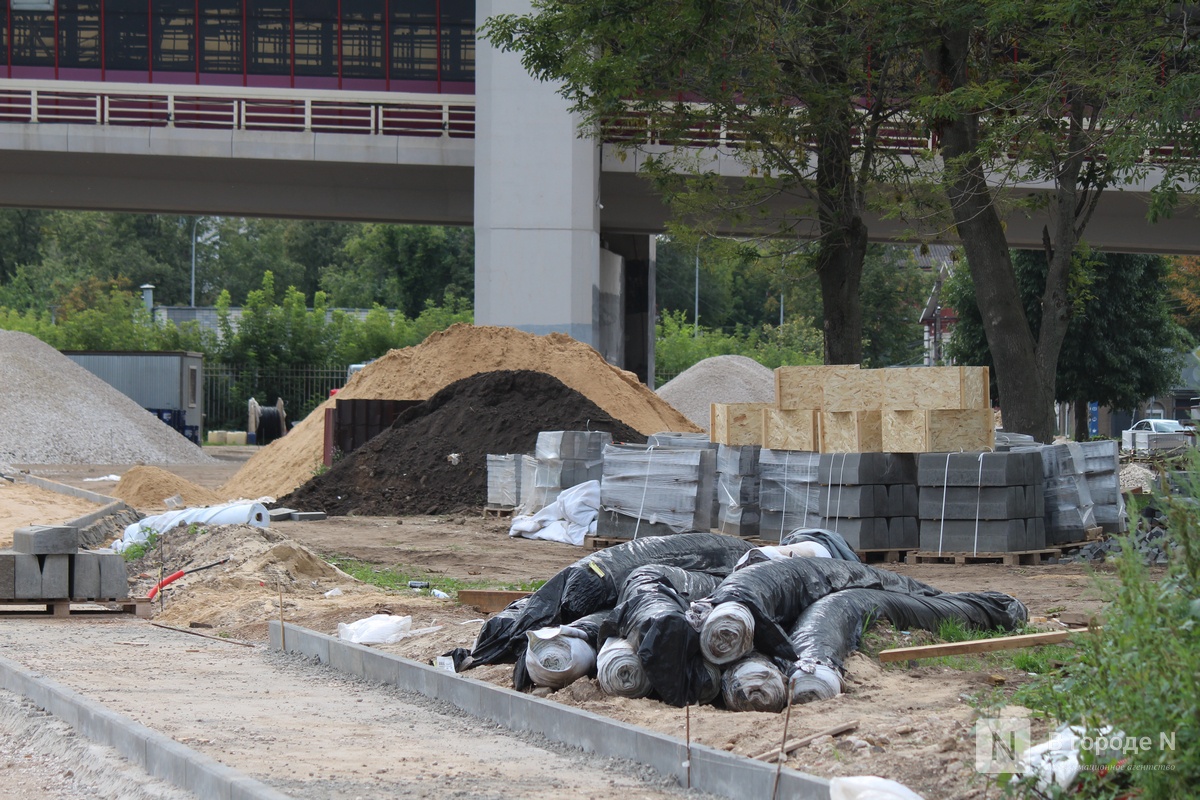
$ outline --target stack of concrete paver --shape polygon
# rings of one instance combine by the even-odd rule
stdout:
[[[497,508],[513,508],[521,504],[523,470],[524,462],[528,458],[536,463],[536,459],[520,454],[510,454],[498,455],[488,454],[486,458],[487,472],[487,501],[489,506]]]
[[[819,453],[787,450],[771,450],[764,447],[759,453],[760,502],[760,537],[777,542],[796,528],[820,527],[818,472],[821,457]]]
[[[659,432],[648,437],[647,444],[657,448],[686,449],[695,449],[710,450],[714,452],[714,457],[712,461],[712,475],[705,477],[704,486],[712,486],[713,490],[711,516],[714,525],[719,516],[719,499],[717,493],[717,476],[716,455],[719,445],[709,440],[708,434],[700,433]],[[710,463],[706,460],[703,463],[706,468]]]
[[[760,532],[760,491],[759,462],[761,449],[758,445],[737,446],[721,444],[717,452],[717,498],[719,506],[717,529],[722,533],[749,538],[758,536]]]
[[[819,466],[819,509],[822,516],[821,527],[839,532],[855,550],[916,549],[918,545],[918,502],[916,456],[908,453],[837,453],[822,455]]]
[[[1120,476],[1119,443],[1115,440],[1098,440],[1078,443],[1084,455],[1084,473],[1093,504],[1094,522],[1107,533],[1119,533],[1128,530],[1129,522],[1121,489]]]
[[[716,451],[711,449],[690,449],[664,448],[641,445],[607,445],[603,452],[603,474],[601,482],[601,507],[597,522],[597,537],[626,539],[644,535],[663,535],[692,531],[709,531],[713,525],[712,513]]]
[[[1089,531],[1096,526],[1094,504],[1086,474],[1088,454],[1080,443],[1070,442],[1041,446],[1037,450],[1041,456],[1044,490],[1046,542],[1051,545],[1062,545],[1085,541]],[[1107,461],[1102,452],[1096,452],[1091,458],[1097,467],[1103,469]],[[1113,465],[1114,479],[1120,484]]]
[[[36,525],[19,528],[13,532],[13,548],[0,551],[0,600],[60,601],[71,600],[120,600],[129,598],[124,558],[111,550],[79,551],[79,529],[65,525]]]
[[[990,453],[920,454],[918,465],[920,532],[920,549],[925,552],[993,553],[1041,550],[1046,546],[1042,468],[1041,456],[1036,450]]]
[[[520,503],[527,513],[535,513],[556,500],[561,491],[587,481],[600,479],[602,472],[603,449],[612,441],[611,433],[598,431],[543,431],[538,434],[534,455],[524,457],[520,462]]]

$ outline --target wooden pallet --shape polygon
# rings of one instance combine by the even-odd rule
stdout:
[[[505,518],[513,516],[514,512],[514,507],[494,505],[488,504],[483,509],[483,517]]]
[[[922,552],[916,551],[908,553],[905,563],[912,564],[981,564],[992,563],[1008,565],[1039,565],[1048,563],[1050,559],[1059,557],[1062,552],[1061,548],[995,553],[947,552]]]
[[[148,598],[131,598],[121,600],[0,600],[0,617],[66,617],[96,615],[133,614],[140,618],[150,618],[151,602]]]
[[[585,548],[592,550],[598,550],[632,541],[632,539],[614,538],[591,536],[586,536],[584,544]]]
[[[906,549],[870,549],[868,550],[855,550],[855,554],[858,556],[862,563],[870,564],[891,563],[905,563],[906,558],[910,551]]]

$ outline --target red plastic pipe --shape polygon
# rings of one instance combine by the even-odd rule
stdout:
[[[154,598],[161,589],[181,578],[187,573],[183,570],[180,570],[165,578],[153,587],[148,594],[148,599],[153,600]]]

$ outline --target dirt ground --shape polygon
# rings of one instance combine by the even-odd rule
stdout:
[[[454,647],[470,647],[483,621],[478,610],[409,590],[388,592],[362,584],[306,554],[308,550],[326,557],[348,557],[403,573],[500,588],[547,578],[587,553],[568,545],[508,538],[506,522],[466,513],[458,516],[386,518],[348,517],[308,523],[274,523],[268,533],[214,534],[205,541],[166,541],[166,570],[230,556],[230,564],[188,577],[166,590],[155,620],[184,628],[194,624],[212,627],[207,633],[255,642],[265,640],[266,620],[281,614],[288,620],[332,635],[339,624],[381,612],[412,616],[413,628],[441,627],[384,648],[426,662]],[[858,727],[838,738],[823,737],[793,754],[787,765],[823,776],[870,774],[897,779],[930,800],[993,796],[973,769],[975,698],[1007,692],[1030,678],[1008,663],[963,670],[942,666],[886,665],[861,654],[850,659],[848,691],[836,699],[796,708],[787,737],[795,738],[854,721]],[[1084,565],[1062,564],[1031,567],[992,565],[881,565],[948,591],[1002,590],[1019,598],[1029,607],[1031,618],[1047,629],[1061,628],[1056,615],[1095,614],[1102,605],[1094,577]],[[783,735],[784,715],[728,712],[709,706],[689,711],[692,739],[749,756],[777,747]],[[549,696],[558,701],[681,737],[686,729],[684,712],[651,700],[630,700],[602,696],[595,681],[583,680]],[[182,477],[215,489],[238,466],[250,448],[208,448],[220,461],[217,465],[173,469]],[[82,477],[123,471],[118,467],[56,467],[36,470],[49,478],[103,492],[104,484],[81,484]],[[511,686],[511,667],[496,665],[471,671],[470,676]],[[152,553],[143,563],[142,589],[154,583],[159,568]],[[890,634],[896,647],[924,639]],[[324,596],[335,588],[341,596]]]

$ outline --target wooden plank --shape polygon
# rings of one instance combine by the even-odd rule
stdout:
[[[763,752],[752,757],[758,760],[765,760],[772,759],[780,755],[786,755],[824,736],[834,736],[852,731],[858,728],[859,720],[853,720],[848,722],[839,724],[800,738],[788,741],[782,746]]]
[[[840,452],[846,453],[882,451],[882,411],[826,411],[821,414],[820,428],[821,438],[821,453]]]
[[[924,410],[885,410],[881,412],[882,440],[882,448],[883,452],[908,453],[929,452],[928,444],[927,415]]]
[[[884,663],[921,659],[952,655],[961,655],[990,652],[1059,643],[1067,640],[1078,633],[1086,632],[1088,628],[1078,628],[1059,631],[986,639],[882,650],[879,654],[879,660]]]
[[[814,452],[820,449],[820,412],[809,409],[784,410],[772,407],[762,409],[762,447],[773,450],[788,450]]]
[[[927,452],[947,452],[993,450],[995,445],[995,431],[993,414],[990,408],[982,409],[937,409],[927,411]]]
[[[790,366],[780,367],[775,370],[776,388],[776,407],[785,410],[810,409],[821,411],[825,409],[825,386],[830,381],[844,379],[849,373],[858,371],[858,365],[812,365],[808,366]]]
[[[476,607],[482,612],[489,613],[500,611],[516,600],[528,596],[531,592],[500,590],[461,590],[456,594],[459,603]]]
[[[994,563],[1017,566],[1021,565],[1034,566],[1043,564],[1062,555],[1061,548],[1049,548],[1041,550],[998,552],[985,552],[977,553],[944,551],[940,553],[932,551],[921,551],[909,552],[905,559],[907,564],[941,564],[952,563],[956,565]]]
[[[710,410],[710,441],[731,446],[762,445],[762,410],[771,406],[765,403],[712,403]]]

